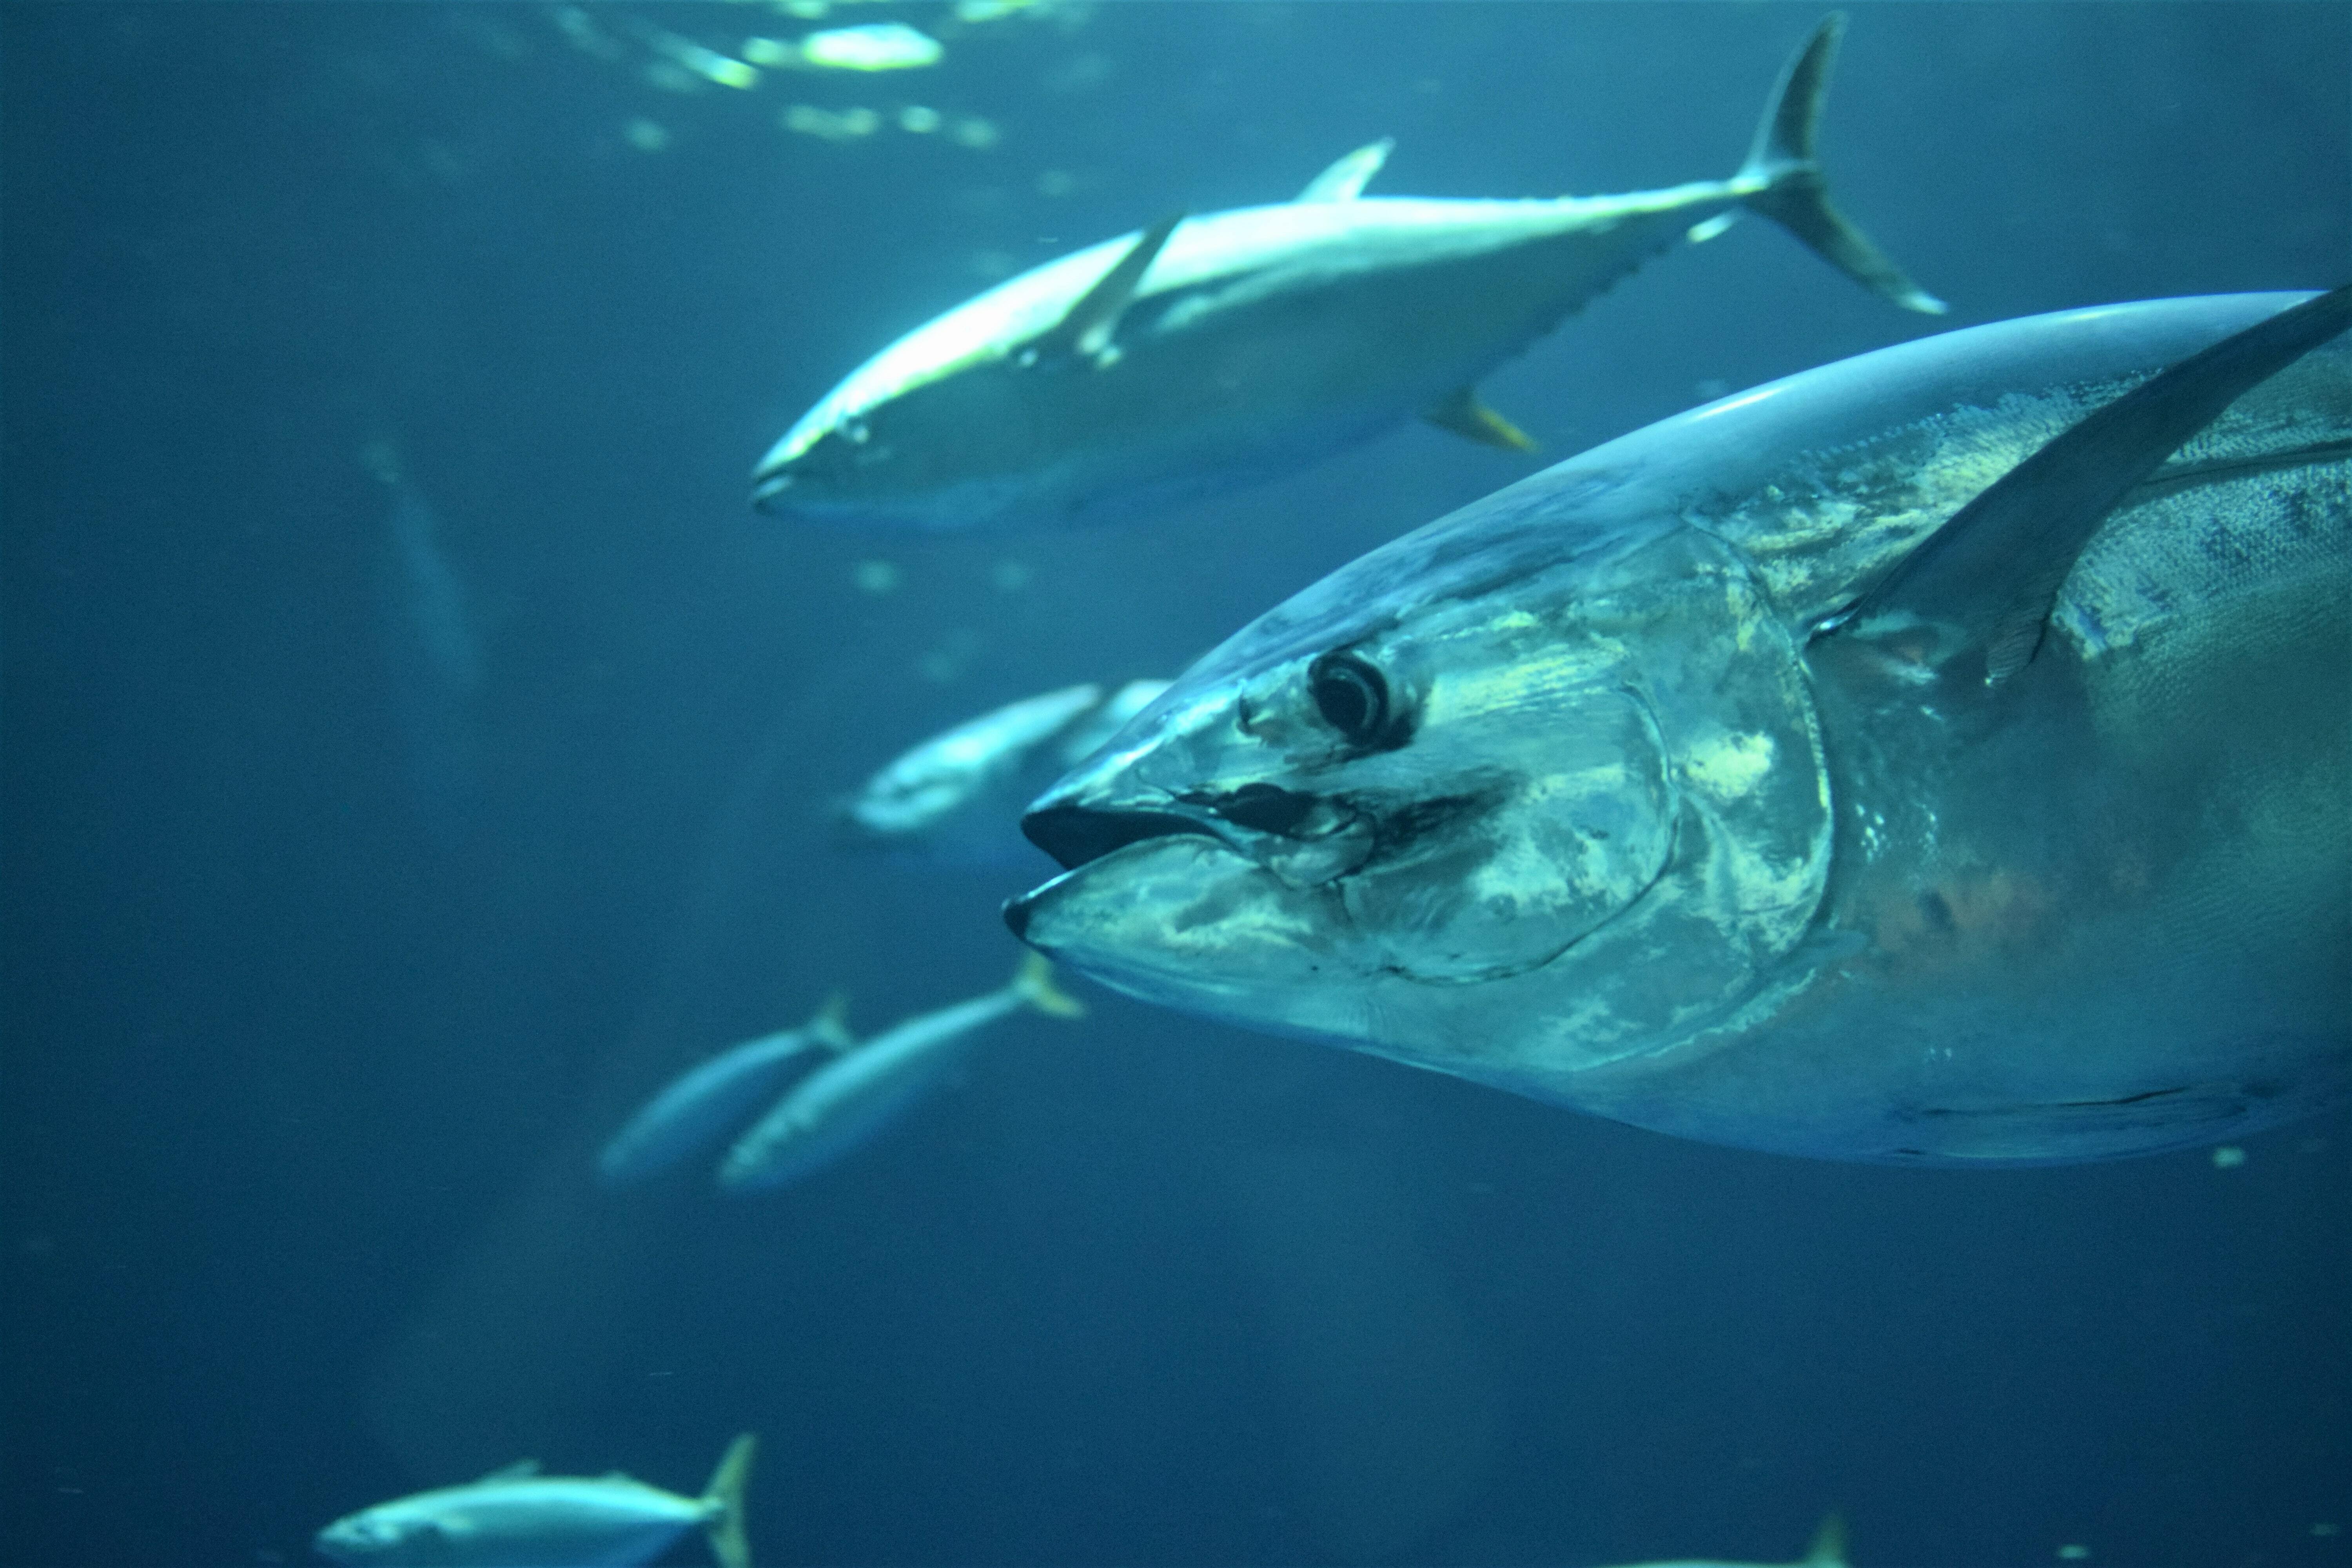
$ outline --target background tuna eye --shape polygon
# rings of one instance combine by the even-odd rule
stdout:
[[[1390,704],[1387,682],[1378,668],[1354,654],[1334,653],[1318,658],[1308,670],[1309,692],[1322,718],[1350,742],[1370,745],[1381,740],[1389,724]]]

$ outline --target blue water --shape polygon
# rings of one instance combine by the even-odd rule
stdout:
[[[887,76],[772,72],[755,90],[663,89],[629,15],[720,47],[812,26],[754,5],[597,7],[606,59],[525,6],[17,4],[0,10],[0,845],[5,879],[0,1145],[0,1563],[121,1566],[297,1563],[331,1517],[518,1458],[696,1489],[734,1430],[762,1433],[751,1532],[763,1563],[1586,1564],[1697,1554],[1786,1561],[1837,1507],[1861,1566],[2012,1564],[2346,1564],[2352,1504],[2352,1130],[2340,1116],[2252,1139],[2233,1168],[2200,1152],[2086,1168],[1978,1174],[1845,1168],[1682,1144],[1388,1064],[1159,1015],[1091,989],[1086,1021],[1021,1020],[888,1138],[801,1188],[724,1203],[693,1179],[602,1194],[593,1150],[671,1072],[846,991],[861,1032],[1000,984],[1018,956],[994,909],[1029,873],[923,870],[844,857],[824,808],[900,747],[987,706],[1076,680],[1162,675],[1331,565],[1528,471],[1526,462],[1414,426],[1284,482],[1100,534],[911,542],[786,528],[748,511],[748,468],[793,417],[881,342],[1006,273],[1163,215],[1283,198],[1351,146],[1399,139],[1375,191],[1471,196],[1619,191],[1727,173],[1811,6],[1113,4],[958,26],[942,5],[845,7],[830,21],[910,20],[947,41],[940,67]],[[1841,203],[1966,324],[2093,301],[2341,282],[2352,247],[2352,10],[2255,4],[1859,6],[1822,146]],[[1557,457],[1729,389],[1935,329],[1874,300],[1759,221],[1601,298],[1486,388]],[[779,125],[788,105],[878,111],[873,133],[835,142]],[[390,441],[405,487],[390,492],[365,455]]]

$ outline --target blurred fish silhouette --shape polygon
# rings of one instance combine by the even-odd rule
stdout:
[[[923,863],[968,867],[1035,864],[1037,851],[1019,833],[1018,820],[1025,804],[1059,775],[1078,763],[1167,687],[1165,680],[1129,681],[1107,696],[1101,685],[1083,683],[1008,703],[917,744],[878,771],[839,810],[847,841]]]
[[[474,703],[483,673],[481,650],[462,582],[446,552],[438,515],[405,473],[390,441],[377,441],[362,454],[363,464],[388,490],[376,592],[391,701],[400,733],[404,771],[421,821],[436,837],[460,837],[479,791],[479,764]]]
[[[1683,1136],[1788,1152],[1902,1163],[1993,1163],[2078,1160],[2213,1142],[2342,1101],[2352,1061],[2352,353],[2345,289],[2322,296],[2238,295],[2119,305],[1982,326],[1860,356],[1739,395],[1608,443],[1365,555],[1235,634],[1030,811],[1024,828],[1069,870],[1007,909],[1017,935],[1117,989],[1213,1017],[1349,1046]]]
[[[541,1476],[536,1461],[521,1460],[466,1485],[427,1491],[370,1507],[323,1528],[313,1542],[319,1552],[352,1568],[620,1568],[652,1563],[679,1536],[698,1526],[705,1531],[720,1568],[751,1568],[742,1500],[755,1442],[748,1432],[731,1442],[702,1497],[677,1495],[616,1473],[596,1478]]]
[[[756,467],[753,504],[777,515],[863,526],[962,531],[1078,524],[1140,512],[1298,468],[1417,415],[1479,442],[1525,451],[1534,443],[1476,398],[1476,382],[1653,255],[1718,233],[1743,211],[1763,213],[1874,292],[1909,310],[1943,310],[1831,205],[1814,148],[1817,124],[1844,17],[1825,18],[1781,72],[1744,164],[1731,177],[1622,195],[1515,202],[1360,197],[1389,150],[1385,141],[1348,154],[1288,203],[1167,220],[1030,270],[915,330],[856,370],[793,426]]]

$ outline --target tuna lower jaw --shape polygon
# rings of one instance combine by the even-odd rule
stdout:
[[[1345,954],[1333,951],[1335,909],[1328,893],[1290,888],[1255,861],[1201,832],[1139,837],[1110,848],[1006,906],[1006,922],[1021,939],[1097,980],[1144,1000],[1250,1026],[1348,1038],[1360,1032],[1361,1019],[1323,1013],[1360,1010],[1363,991]]]

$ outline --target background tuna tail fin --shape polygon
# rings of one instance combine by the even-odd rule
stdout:
[[[749,1432],[739,1435],[730,1445],[713,1474],[702,1500],[714,1510],[705,1528],[714,1554],[721,1568],[751,1568],[744,1510],[744,1492],[756,1446],[756,1435]]]
[[[1822,21],[1785,67],[1768,102],[1747,160],[1734,183],[1750,188],[1744,205],[1781,225],[1821,256],[1874,292],[1901,307],[1924,313],[1942,314],[1946,303],[1923,290],[1867,237],[1832,205],[1815,153],[1816,132],[1846,16],[1834,12]]]
[[[1032,952],[1026,956],[1013,983],[1013,988],[1026,1004],[1051,1016],[1067,1018],[1082,1017],[1086,1011],[1084,1005],[1062,991],[1053,984],[1051,962],[1042,954]]]
[[[1824,1517],[1799,1568],[1847,1568],[1845,1527],[1842,1516],[1833,1511]]]

